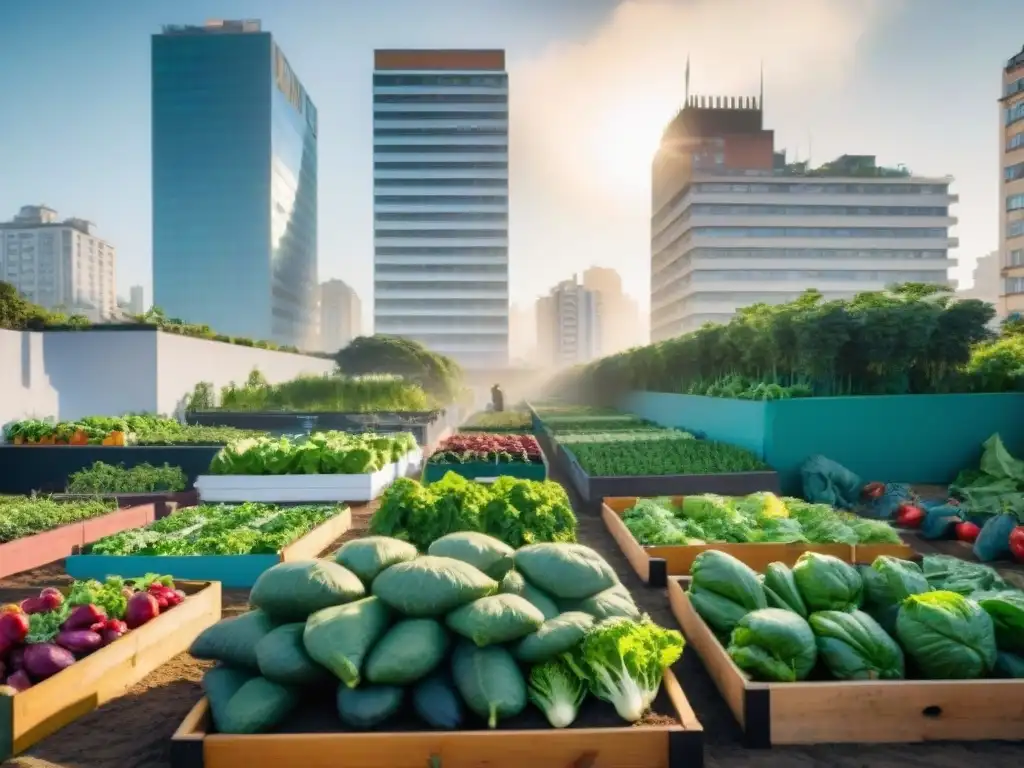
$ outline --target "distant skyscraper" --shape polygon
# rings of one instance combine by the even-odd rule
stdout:
[[[642,331],[636,302],[623,292],[621,277],[615,269],[603,267],[590,267],[582,274],[582,285],[600,296],[601,318],[601,354],[608,355],[647,342],[646,335]]]
[[[375,272],[374,277],[374,331],[416,339],[435,351],[451,355],[468,369],[508,365],[508,82],[503,51],[376,51],[373,87]]]
[[[356,292],[342,280],[334,279],[322,283],[319,288],[320,334],[321,350],[332,354],[346,346],[355,338],[362,334],[362,304]]]
[[[152,38],[153,303],[171,317],[209,325],[218,332],[310,348],[316,339],[317,239],[317,111],[270,33],[262,32],[259,21],[224,21],[201,26],[169,26]]]
[[[572,280],[564,281],[555,286],[547,296],[540,297],[536,302],[537,322],[537,346],[538,362],[545,366],[562,367],[590,361],[603,355],[601,334],[602,324],[602,297],[598,292],[585,288],[575,276]]]
[[[129,312],[136,315],[145,313],[144,298],[144,291],[142,286],[135,285],[130,287],[130,297],[128,307]]]
[[[56,211],[40,204],[22,207],[10,222],[0,222],[0,280],[10,283],[27,299],[48,309],[86,316],[96,322],[113,318],[117,310],[116,283],[116,250],[112,245],[96,236],[91,223],[82,219],[72,218],[60,221]]]
[[[999,211],[1002,282],[999,309],[1002,314],[1024,312],[1024,48],[1006,62],[1002,75],[1002,97],[999,103],[1001,122],[999,193]]]

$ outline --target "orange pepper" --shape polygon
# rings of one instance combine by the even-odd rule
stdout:
[[[0,606],[0,614],[11,613],[20,613],[21,609],[19,605],[13,603]]]

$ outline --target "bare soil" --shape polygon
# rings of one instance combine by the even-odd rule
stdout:
[[[201,695],[199,681],[208,664],[181,653],[122,696],[32,747],[26,754],[4,763],[2,768],[169,768],[169,737]],[[1021,768],[1021,753],[1019,744],[987,742],[901,745],[830,745],[749,750],[742,747],[740,730],[695,653],[686,652],[674,670],[705,732],[705,767],[715,768]],[[652,589],[641,583],[628,565],[593,508],[587,508],[574,497],[579,521],[579,541],[597,549],[609,560],[644,611],[663,626],[676,626],[664,589]],[[57,586],[69,583],[61,562],[0,580],[0,604],[36,594],[44,586]],[[364,534],[374,505],[353,506],[353,528],[326,551],[332,552],[345,541]],[[247,609],[248,590],[230,589],[223,593],[224,616],[235,615]],[[593,707],[581,718],[580,725],[622,724],[608,717],[608,708]],[[672,718],[659,713],[641,725],[661,725]]]

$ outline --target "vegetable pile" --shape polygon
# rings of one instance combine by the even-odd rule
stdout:
[[[407,540],[423,551],[436,540],[448,534],[465,531],[485,533],[515,548],[539,542],[574,542],[576,538],[576,518],[564,488],[556,482],[524,480],[504,476],[487,486],[448,472],[441,480],[427,486],[407,478],[400,478],[382,494],[380,504],[370,520],[370,533]]]
[[[69,475],[67,490],[70,494],[98,494],[176,492],[184,490],[187,484],[187,477],[180,467],[173,467],[166,463],[161,466],[156,466],[146,463],[127,468],[123,465],[112,465],[97,461],[92,466]]]
[[[139,627],[182,602],[186,596],[184,592],[177,590],[171,577],[149,574],[141,579],[128,581],[113,576],[103,583],[91,580],[73,582],[66,593],[54,588],[43,589],[37,597],[25,599],[21,604],[0,605],[0,695],[13,695],[49,678],[91,653],[112,643],[129,631]]]
[[[435,541],[423,556],[408,542],[386,537],[369,537],[348,542],[329,560],[283,563],[263,573],[252,589],[250,613],[221,621],[200,634],[189,651],[197,658],[219,662],[202,679],[215,726],[220,733],[262,733],[276,730],[311,692],[334,689],[337,715],[348,730],[368,730],[391,720],[406,701],[427,727],[448,730],[498,726],[522,713],[531,700],[556,728],[573,724],[582,701],[588,695],[613,706],[623,721],[639,722],[657,697],[664,670],[679,658],[683,649],[682,635],[656,626],[640,612],[610,566],[595,551],[577,544],[536,544],[516,550],[482,533],[455,533]]]
[[[756,680],[788,682],[815,677],[855,680],[1024,678],[1024,593],[1010,587],[989,567],[944,556],[925,556],[921,565],[882,555],[869,566],[851,566],[831,556],[805,552],[791,569],[781,563],[770,563],[762,577],[731,555],[709,549],[694,559],[689,597],[693,607],[726,646],[727,653],[739,667]]]
[[[232,442],[219,451],[212,461],[209,472],[215,475],[355,474],[371,474],[407,456],[418,448],[412,433],[381,435],[371,433],[353,434],[342,432],[318,432],[306,437],[291,439],[287,437],[255,437]]]
[[[710,494],[687,496],[678,504],[670,498],[641,499],[623,514],[623,522],[642,546],[703,544],[710,542],[750,543],[768,542],[779,543],[864,544],[901,543],[898,533],[886,522],[866,519],[852,514],[837,511],[825,504],[813,504],[794,498],[780,498],[765,491],[744,497],[726,497]]]
[[[720,474],[769,470],[757,456],[745,449],[723,443],[698,439],[686,432],[657,426],[631,415],[585,408],[538,410],[543,426],[559,444],[574,456],[584,471],[592,477],[623,476],[657,476],[681,474]]]
[[[431,464],[503,463],[541,464],[543,461],[540,447],[533,435],[501,434],[468,434],[462,433],[445,438],[428,460]]]
[[[122,417],[92,416],[73,422],[55,422],[37,419],[18,421],[8,425],[4,431],[5,441],[17,445],[101,445],[105,446],[190,444],[199,445],[216,445],[260,433],[227,427],[209,427],[185,425],[175,420],[146,415],[129,415]]]
[[[25,537],[45,532],[64,525],[68,525],[108,514],[116,510],[118,505],[113,501],[99,500],[57,502],[47,498],[35,497],[11,496],[13,497],[0,497],[0,545]]]
[[[525,411],[481,411],[471,415],[467,421],[461,426],[459,430],[472,432],[521,433],[530,432],[532,428],[532,421],[529,413]]]
[[[281,507],[272,504],[248,502],[238,505],[201,505],[182,509],[176,513],[141,528],[132,529],[105,537],[84,547],[84,553],[96,555],[217,555],[275,554],[322,523],[340,513],[344,507],[325,505],[308,505]]]

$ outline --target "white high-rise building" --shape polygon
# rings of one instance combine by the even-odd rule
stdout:
[[[86,220],[73,218],[60,221],[56,211],[43,205],[22,207],[19,213],[9,222],[0,222],[0,280],[13,284],[26,299],[51,310],[84,315],[94,322],[112,319],[118,316],[116,289],[116,249],[93,233],[93,225]]]
[[[341,279],[331,279],[319,285],[320,349],[325,352],[333,354],[346,346],[362,333],[362,303],[354,290]]]
[[[602,356],[602,296],[598,291],[585,288],[575,275],[572,280],[563,281],[553,288],[548,295],[537,299],[537,342],[539,362],[543,365],[559,368],[587,362]]]
[[[508,232],[508,82],[503,51],[451,50],[376,50],[373,87],[374,175],[374,332],[409,337],[451,357],[467,368],[505,367],[509,355]]]

